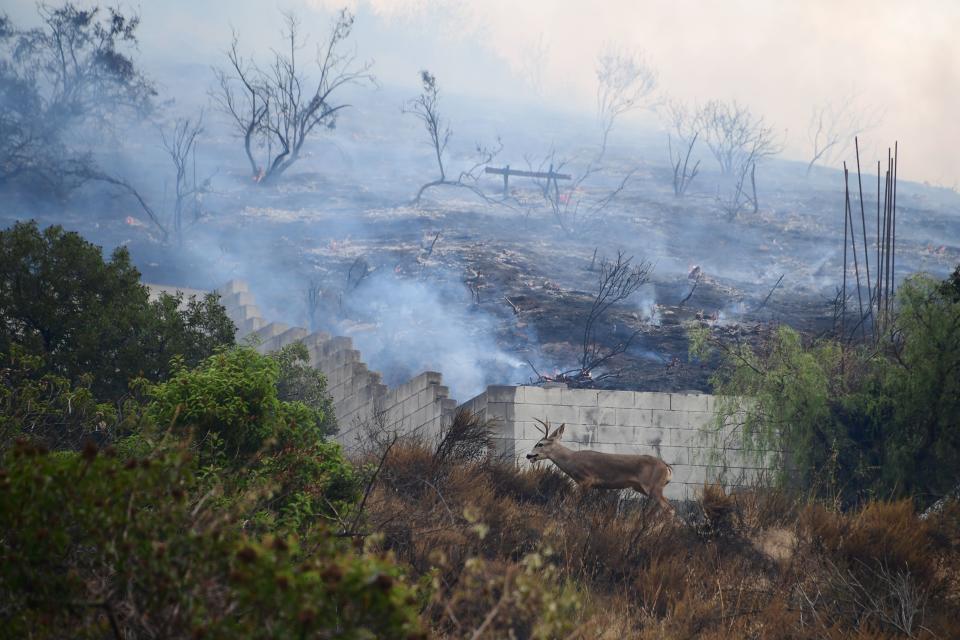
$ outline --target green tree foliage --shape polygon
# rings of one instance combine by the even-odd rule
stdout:
[[[255,512],[265,526],[285,525],[297,528],[319,517],[333,519],[342,518],[356,500],[359,490],[359,479],[345,460],[338,445],[325,441],[326,429],[334,420],[322,410],[298,401],[283,401],[278,396],[278,383],[282,366],[278,358],[259,354],[250,347],[237,347],[216,353],[193,370],[179,364],[171,379],[150,389],[148,414],[159,430],[169,430],[182,439],[192,438],[201,464],[208,474],[226,474],[246,489],[256,486],[263,489],[265,497]]]
[[[358,551],[320,527],[301,537],[248,534],[242,497],[230,505],[212,499],[197,472],[195,459],[185,450],[173,449],[143,459],[128,459],[90,447],[82,453],[47,453],[23,443],[0,459],[0,616],[4,621],[4,634],[20,638],[126,638],[406,638],[419,636],[415,598],[391,559]]]
[[[301,341],[286,346],[271,355],[279,365],[279,376],[277,382],[277,395],[280,400],[301,402],[323,416],[318,423],[319,428],[327,436],[333,435],[338,431],[331,397],[327,391],[325,376],[320,371],[309,364],[309,355],[306,347]]]
[[[180,296],[163,295],[152,303],[126,248],[117,248],[106,262],[99,247],[56,225],[40,231],[35,222],[27,222],[0,232],[0,329],[0,352],[9,354],[14,344],[22,345],[27,353],[43,357],[42,374],[51,373],[77,384],[82,376],[92,376],[90,387],[97,399],[115,402],[125,395],[130,380],[141,375],[154,382],[169,376],[171,357],[179,354],[187,365],[194,365],[210,355],[218,345],[233,344],[235,328],[213,294],[184,303]]]
[[[725,359],[714,378],[715,390],[722,396],[718,420],[710,434],[721,439],[732,426],[749,456],[777,456],[784,474],[781,479],[853,502],[866,497],[914,496],[923,503],[947,494],[960,482],[960,297],[957,293],[958,271],[952,279],[942,283],[922,275],[907,279],[898,291],[893,328],[876,349],[871,345],[843,345],[828,339],[806,344],[796,331],[780,326],[758,351],[743,343],[731,346],[711,338],[706,327],[691,331],[691,349],[695,356],[719,348]]]

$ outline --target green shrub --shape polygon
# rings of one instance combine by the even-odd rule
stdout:
[[[842,345],[832,338],[805,342],[797,332],[785,326],[778,327],[758,350],[743,343],[730,346],[713,339],[705,327],[691,330],[691,352],[702,356],[717,347],[724,355],[724,362],[712,380],[720,398],[718,419],[710,433],[719,438],[728,424],[737,424],[746,453],[758,459],[777,451],[783,480],[850,503],[869,497],[912,496],[927,503],[950,492],[960,481],[960,298],[954,294],[953,280],[942,283],[922,275],[907,279],[898,290],[891,330],[875,345]]]
[[[281,366],[276,358],[259,354],[250,347],[235,347],[215,354],[193,370],[179,364],[170,380],[155,386],[150,391],[149,416],[160,431],[168,430],[179,440],[188,439],[192,441],[205,475],[219,477],[249,489],[259,486],[266,498],[259,504],[259,520],[266,528],[284,524],[299,530],[319,517],[343,517],[358,497],[360,479],[335,443],[325,441],[326,427],[331,421],[324,411],[297,401],[290,402],[279,400],[277,384]]]
[[[212,498],[196,475],[196,463],[185,449],[173,449],[155,457],[127,460],[89,446],[83,453],[46,453],[31,444],[20,444],[0,459],[0,614],[7,637],[60,638],[69,630],[70,637],[269,638],[283,637],[404,638],[418,633],[415,597],[391,560],[361,552],[319,527],[304,537],[252,536],[245,532],[244,495],[229,508]]]

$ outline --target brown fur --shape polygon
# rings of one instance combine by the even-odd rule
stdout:
[[[654,500],[662,507],[672,512],[672,507],[663,495],[664,488],[672,479],[672,468],[661,459],[648,455],[611,454],[594,451],[574,451],[564,446],[559,442],[565,428],[565,423],[550,435],[548,423],[544,423],[545,435],[527,456],[532,463],[542,458],[549,459],[580,486],[589,489],[633,489]]]

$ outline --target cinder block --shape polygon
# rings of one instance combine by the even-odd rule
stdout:
[[[625,426],[602,426],[597,429],[596,441],[599,443],[610,444],[637,444],[636,431],[633,427]]]
[[[700,447],[703,443],[703,436],[697,429],[677,428],[671,428],[669,429],[664,429],[664,444],[671,446]]]
[[[689,411],[687,414],[687,420],[690,427],[700,429],[700,428],[711,427],[715,425],[715,414],[710,412],[701,412]]]
[[[530,404],[543,404],[546,400],[546,395],[543,388],[535,386],[523,386],[517,387],[516,396],[516,402],[520,402]]]
[[[636,428],[637,437],[637,441],[647,444],[654,445],[663,445],[668,435],[667,430],[660,428],[645,426],[641,426]]]
[[[671,484],[677,483],[690,484],[697,484],[702,485],[706,479],[705,471],[705,467],[697,465],[681,464],[671,464],[673,472],[673,476],[671,480]]]
[[[600,424],[600,408],[595,406],[578,406],[579,414],[579,423],[585,425],[592,425],[596,426]]]
[[[220,296],[220,304],[229,310],[235,310],[245,305],[254,305],[256,301],[253,295],[246,291],[240,291]]]
[[[599,407],[599,426],[615,426],[619,424],[617,417],[617,408]]]
[[[239,279],[231,279],[216,290],[224,297],[234,293],[249,291],[249,287],[247,282]]]
[[[672,466],[675,465],[686,465],[693,464],[688,455],[689,449],[682,447],[673,447],[665,446],[655,447],[647,445],[652,451],[649,455],[656,455]]]
[[[515,422],[515,434],[518,439],[524,439],[536,442],[540,440],[543,436],[542,426],[534,422]]]
[[[630,391],[611,391],[607,390],[598,392],[598,404],[603,407],[622,408],[635,408],[634,393]]]
[[[688,422],[685,412],[675,411],[651,410],[651,417],[650,426],[663,428],[676,429],[674,428],[684,429],[688,427]]]
[[[565,438],[565,439],[578,442],[582,446],[588,447],[597,442],[597,431],[599,427],[595,425],[579,425],[576,431],[576,436],[572,438]]]
[[[515,419],[515,406],[513,403],[503,402],[488,402],[486,415],[488,419],[496,419],[505,422],[513,422]]]
[[[571,406],[597,406],[598,402],[597,398],[598,392],[594,390],[584,389],[565,389],[561,388],[561,404]]]
[[[571,424],[567,424],[562,437],[562,441],[568,445],[574,443],[586,443],[595,441],[594,436],[595,428],[582,425]]]
[[[493,403],[512,403],[515,401],[517,393],[517,387],[505,385],[492,385],[487,387],[486,393],[487,395],[487,401]]]
[[[515,420],[524,421],[546,420],[546,409],[544,405],[540,404],[515,404],[514,407]]]
[[[277,336],[291,328],[284,323],[276,322],[272,322],[255,332],[255,335],[265,341]]]
[[[546,405],[545,410],[546,420],[550,422],[552,427],[556,427],[564,423],[576,423],[579,419],[578,411],[576,407],[557,405]]]
[[[237,337],[244,337],[255,332],[265,326],[266,321],[259,317],[252,317],[237,324]]]
[[[639,409],[647,409],[670,410],[670,394],[666,393],[650,392],[635,392],[634,397],[635,407]]]
[[[565,389],[557,387],[558,388],[546,388],[542,389],[543,395],[543,404],[548,405],[562,405],[562,393]]]
[[[670,399],[671,404],[670,408],[674,411],[693,411],[704,412],[708,411],[708,396],[704,394],[671,394]]]
[[[306,329],[299,327],[292,327],[285,332],[277,336],[277,342],[279,347],[281,348],[289,344],[291,344],[303,339],[308,335],[308,331]]]
[[[648,426],[652,424],[652,410],[646,409],[639,409],[629,408],[625,409],[615,408],[616,416],[616,421],[617,425],[633,427],[640,426]]]

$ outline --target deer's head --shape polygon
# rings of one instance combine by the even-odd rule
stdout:
[[[525,456],[529,461],[534,462],[544,458],[549,459],[552,457],[552,453],[556,448],[561,446],[559,443],[565,428],[565,423],[551,433],[549,423],[537,420],[543,427],[541,430],[543,436],[534,446],[533,451]]]

